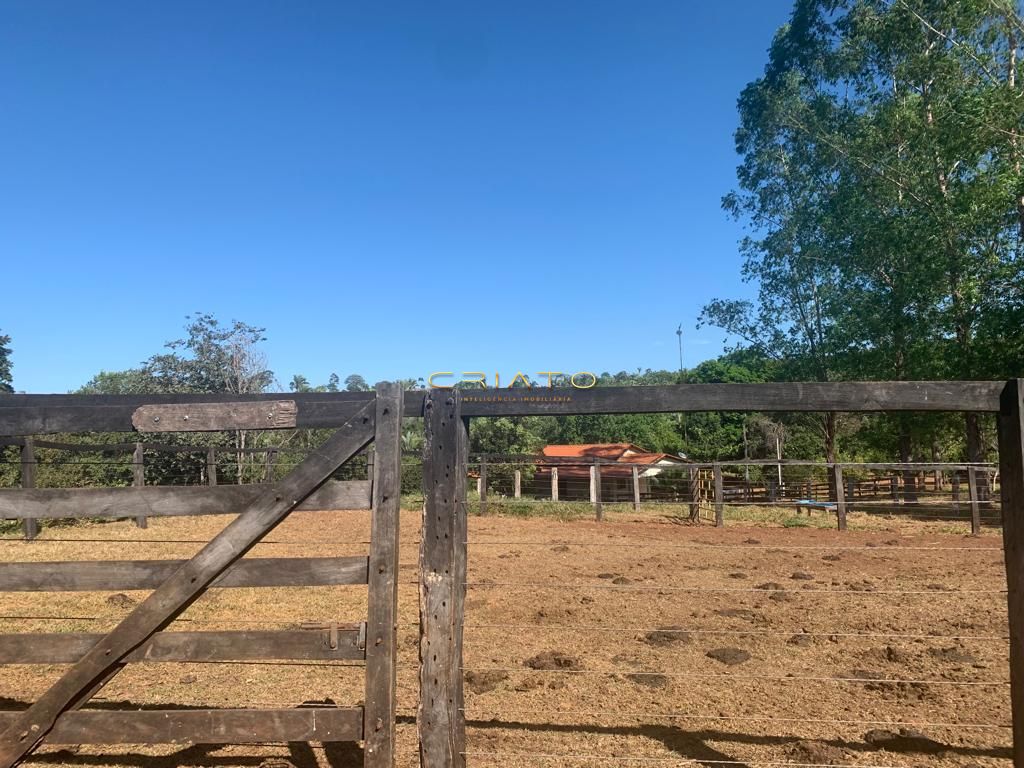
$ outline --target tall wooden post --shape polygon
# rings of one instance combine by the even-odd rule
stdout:
[[[401,484],[401,426],[403,410],[403,389],[399,383],[381,383],[376,386],[376,404],[374,450],[376,458],[368,463],[373,469],[372,486],[371,539],[368,582],[369,596],[366,632],[366,656],[364,726],[365,751],[363,768],[392,768],[395,761],[396,684],[399,540]]]
[[[36,481],[37,462],[36,458],[33,438],[29,437],[24,440],[21,450],[21,488],[36,488]],[[24,518],[24,536],[26,540],[32,540],[38,536],[39,529],[38,520],[34,518]]]
[[[715,515],[715,523],[716,527],[724,527],[724,490],[722,469],[720,464],[716,463],[713,466],[714,493]]]
[[[273,467],[277,457],[278,451],[274,448],[267,448],[265,455],[265,461],[263,479],[264,484],[272,481],[273,477]]]
[[[521,471],[517,469],[518,470],[514,470],[514,498],[517,499],[521,498]]]
[[[1024,768],[1024,380],[1017,379],[1009,381],[1001,395],[998,421],[1004,554],[1006,570],[1009,629],[1010,688],[1012,712],[1013,752],[1015,768]]]
[[[971,529],[972,535],[979,535],[981,531],[980,510],[980,502],[977,478],[977,471],[974,465],[968,467],[968,475],[969,493],[971,512]]]
[[[217,471],[216,448],[210,447],[207,451],[206,460],[207,482],[209,486],[216,486],[218,482]]]
[[[132,471],[133,469],[133,487],[145,487],[144,456],[144,447],[142,442],[136,442],[133,454]],[[138,528],[144,529],[148,527],[148,521],[145,515],[141,515],[135,517],[135,522]]]
[[[635,512],[639,512],[641,499],[640,494],[640,487],[639,468],[635,465],[631,467],[633,495],[633,506]]]
[[[700,468],[691,466],[688,471],[690,504],[689,519],[695,522],[699,520],[700,504]]]
[[[835,463],[832,467],[833,471],[834,483],[836,491],[836,501],[837,523],[838,530],[843,531],[847,530],[846,505],[846,501],[844,491],[843,472],[841,464]]]
[[[559,492],[558,467],[551,467],[551,497],[552,501],[559,501]]]
[[[481,515],[485,515],[487,511],[487,463],[486,456],[481,456],[480,462],[479,503],[479,510]]]
[[[465,764],[465,726],[462,667],[462,634],[467,550],[465,491],[468,445],[468,426],[461,416],[461,392],[457,389],[432,389],[425,398],[424,485],[424,505],[420,552],[420,697],[417,720],[421,768],[463,768]]]
[[[595,513],[595,517],[597,521],[603,521],[603,515],[602,493],[601,482],[601,472],[599,459],[595,459],[594,463],[591,468],[591,478],[592,488],[591,490]]]

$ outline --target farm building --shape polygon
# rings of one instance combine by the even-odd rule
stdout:
[[[687,459],[665,453],[650,452],[630,443],[606,443],[600,444],[561,445],[555,444],[545,446],[536,464],[535,482],[540,488],[550,487],[552,470],[557,467],[558,487],[558,498],[564,500],[590,499],[591,468],[596,461],[600,463],[601,485],[601,497],[607,501],[629,500],[633,498],[633,467],[637,467],[641,494],[649,493],[652,480],[667,470],[684,466],[690,463]]]

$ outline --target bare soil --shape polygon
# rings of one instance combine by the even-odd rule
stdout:
[[[1009,765],[1006,615],[1001,540],[995,532],[974,539],[947,525],[872,521],[871,529],[846,532],[737,522],[722,530],[680,524],[668,518],[619,514],[604,522],[502,517],[471,517],[465,643],[469,766],[753,765],[970,766]],[[101,691],[95,706],[294,706],[314,700],[349,705],[363,702],[363,669],[349,664],[270,662],[263,664],[132,664]],[[42,542],[0,541],[0,558],[9,561],[187,558],[230,520],[218,518],[154,519],[146,531],[124,522],[45,529]],[[362,765],[356,746],[280,745],[41,748],[27,766],[206,766],[252,768]],[[285,628],[306,621],[365,619],[366,588],[327,587],[302,589],[220,589],[201,598],[172,629]],[[62,617],[0,620],[0,631],[101,631],[116,624],[146,593],[0,593],[1,615]],[[416,562],[419,513],[406,512],[402,524],[399,662],[399,766],[416,766],[417,617]],[[257,557],[365,554],[369,531],[367,512],[295,513],[251,553]],[[4,708],[18,708],[42,693],[63,666],[7,666],[0,681]]]

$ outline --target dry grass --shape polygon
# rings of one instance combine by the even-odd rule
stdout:
[[[888,766],[983,766],[1009,763],[1007,730],[912,726],[939,745],[937,754],[921,753],[921,744],[905,740],[884,751],[864,739],[870,729],[890,727],[866,723],[770,722],[751,718],[1007,724],[1010,716],[1007,686],[958,686],[943,683],[1007,679],[1006,640],[953,640],[943,636],[1005,636],[1005,597],[995,592],[1005,585],[998,533],[970,539],[954,525],[853,518],[847,534],[821,528],[784,528],[784,520],[731,518],[725,530],[680,524],[676,518],[615,507],[604,523],[536,516],[471,518],[465,639],[469,764],[484,766],[591,766],[705,764],[813,763]],[[345,706],[362,702],[362,669],[332,665],[133,664],[102,691],[102,699],[139,705],[286,706],[326,698]],[[227,518],[157,519],[143,532],[126,522],[47,529],[41,542],[4,541],[0,546],[4,560],[92,560],[189,557],[227,522]],[[28,766],[271,766],[344,766],[361,764],[358,752],[343,745],[264,746],[43,748]],[[181,618],[192,629],[283,627],[305,620],[359,621],[365,616],[366,588],[220,589],[204,597]],[[365,511],[294,514],[254,550],[254,557],[364,554],[370,529]],[[402,768],[415,765],[414,713],[417,675],[415,567],[419,514],[405,513],[402,529],[399,665]],[[107,604],[107,593],[23,594],[2,594],[2,614],[79,616],[78,620],[1,621],[3,631],[97,631],[111,626],[130,609]],[[0,681],[0,695],[10,701],[29,701],[60,673],[60,667],[10,666]],[[731,667],[706,655],[723,647],[744,650],[750,658]],[[876,684],[835,680],[863,676],[926,682]],[[756,589],[774,582],[782,592]]]

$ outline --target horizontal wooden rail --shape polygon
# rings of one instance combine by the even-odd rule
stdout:
[[[149,744],[168,743],[239,744],[324,741],[359,741],[363,732],[363,712],[361,707],[345,708],[305,707],[293,709],[262,709],[149,710],[137,711],[91,710],[70,711],[61,715],[46,738],[48,744]],[[0,728],[7,729],[19,713],[4,712],[0,714]]]
[[[212,486],[152,486],[113,488],[42,489],[0,489],[0,519],[114,518],[236,514],[243,510],[271,487],[266,484]],[[370,509],[370,483],[366,480],[350,481],[328,481],[299,505],[297,511],[355,509]]]
[[[320,630],[169,632],[158,633],[125,658],[131,662],[202,662],[276,659],[281,660],[363,660],[365,656],[361,631],[353,625],[339,625],[335,632],[328,628]],[[106,635],[82,633],[23,633],[19,634],[0,634],[0,664],[52,664],[75,663]]]
[[[464,389],[463,412],[466,416],[595,414],[724,411],[745,412],[859,412],[904,411],[996,412],[1004,382],[956,381],[952,382],[876,382],[720,384],[691,384],[631,387],[482,389]],[[139,407],[164,404],[185,405],[269,402],[285,399],[296,402],[295,428],[315,428],[341,425],[374,396],[372,392],[360,393],[271,393],[259,395],[212,394],[162,395],[0,395],[0,435],[36,435],[48,433],[97,431],[132,432],[132,416]],[[404,411],[406,416],[423,416],[424,390],[406,392]]]
[[[135,561],[23,562],[0,563],[0,592],[35,591],[119,591],[156,589],[187,560],[140,560]],[[369,559],[365,556],[347,557],[297,558],[252,558],[240,560],[210,586],[216,587],[287,587],[367,584]]]
[[[297,409],[294,428],[321,428],[341,426],[374,397],[372,393],[298,393],[255,395],[217,394],[161,395],[0,395],[0,435],[34,435],[71,432],[134,432],[133,417],[138,407],[163,404],[223,404],[291,400],[296,403]],[[207,420],[199,431],[208,431],[211,425]],[[191,431],[185,423],[177,431]]]
[[[856,412],[911,411],[990,412],[998,410],[998,399],[1005,382],[888,382],[699,384],[623,387],[596,387],[589,389],[559,388],[463,390],[463,414],[471,416],[593,414],[724,411],[735,412]]]

